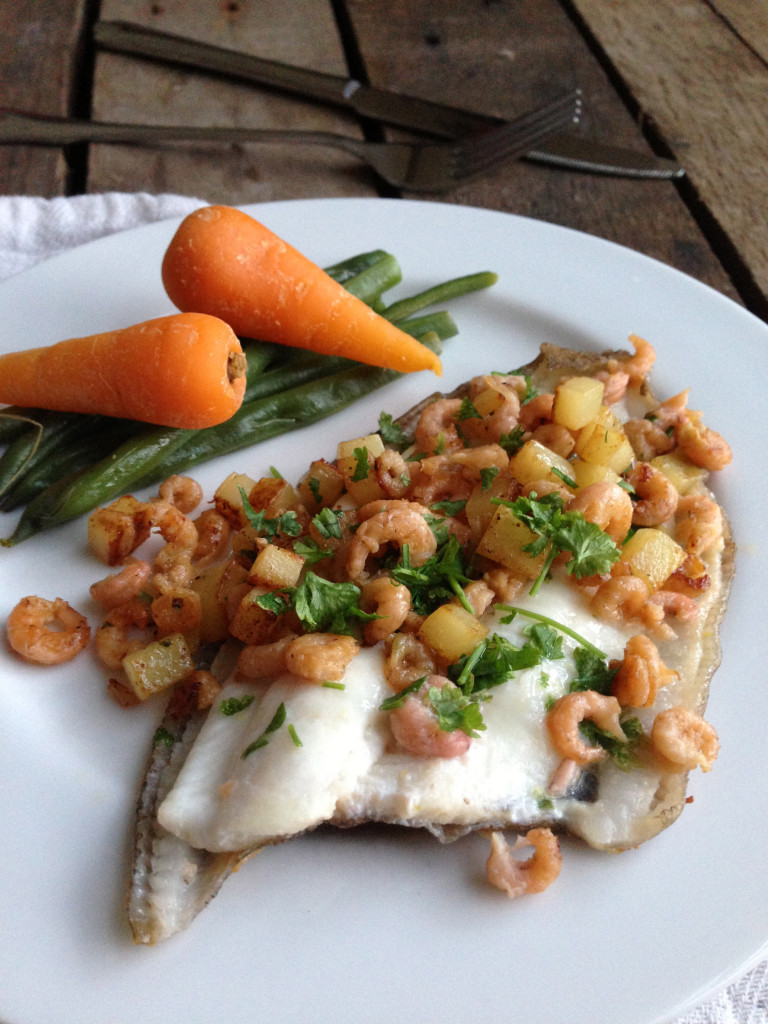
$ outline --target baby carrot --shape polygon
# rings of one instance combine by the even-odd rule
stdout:
[[[197,313],[183,313],[154,319],[114,331],[63,341],[53,345],[0,355],[0,402],[67,412],[96,413],[174,427],[198,429],[224,422],[239,408],[244,394],[246,361],[239,341],[229,325],[213,316]]]
[[[167,249],[162,266],[162,281],[172,302],[181,310],[204,312],[225,319],[238,335],[262,339],[403,372],[429,369],[441,374],[441,362],[435,354],[361,302],[310,260],[247,214],[229,206],[210,206],[195,211],[183,221]]]

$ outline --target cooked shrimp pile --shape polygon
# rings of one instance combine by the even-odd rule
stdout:
[[[315,460],[295,487],[276,474],[256,480],[236,473],[218,487],[211,506],[195,515],[204,495],[190,478],[172,478],[147,502],[128,496],[90,515],[91,550],[117,571],[90,587],[102,619],[93,631],[93,647],[109,674],[109,693],[125,707],[174,686],[173,701],[187,709],[208,707],[217,699],[219,681],[195,667],[209,647],[227,641],[237,648],[237,677],[255,684],[288,672],[309,684],[342,685],[345,671],[362,646],[378,646],[392,698],[388,706],[392,748],[417,758],[461,758],[483,735],[456,667],[470,661],[490,631],[482,618],[495,606],[556,580],[578,592],[588,613],[624,627],[628,636],[623,658],[612,661],[610,691],[580,690],[554,700],[544,722],[552,749],[563,760],[550,785],[550,797],[562,793],[582,767],[606,758],[606,745],[584,736],[584,722],[622,743],[627,709],[653,708],[658,692],[677,677],[663,662],[658,646],[695,618],[710,584],[708,565],[724,546],[724,517],[705,487],[708,474],[731,461],[728,444],[687,407],[687,391],[637,416],[639,391],[655,358],[651,345],[633,336],[634,355],[603,359],[591,375],[551,379],[551,389],[535,392],[526,373],[479,375],[459,395],[428,402],[409,430],[382,415],[379,432],[342,443],[334,460]],[[87,621],[60,599],[24,598],[9,617],[8,640],[19,656],[45,665],[72,658],[90,641]],[[658,714],[639,754],[670,771],[709,770],[718,750],[713,728],[689,708],[674,707]],[[543,890],[556,878],[560,867],[559,843],[551,830],[538,828],[519,841],[535,848],[530,860],[519,862],[501,836],[494,833],[487,877],[511,896]],[[586,525],[601,557],[580,563],[573,547],[541,532],[546,522]]]

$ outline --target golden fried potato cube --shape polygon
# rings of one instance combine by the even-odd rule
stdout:
[[[497,411],[505,401],[504,395],[499,391],[490,387],[481,391],[475,398],[472,403],[481,417],[485,417]]]
[[[237,606],[229,627],[230,633],[238,639],[248,644],[258,644],[268,642],[271,638],[277,619],[277,614],[271,610],[263,608],[257,600],[267,592],[267,588],[259,587],[251,587],[244,595]]]
[[[425,619],[418,631],[418,637],[449,664],[455,662],[463,655],[467,655],[488,635],[489,629],[463,607],[457,604],[446,604],[439,607]]]
[[[510,460],[509,469],[510,474],[522,484],[526,484],[541,480],[548,480],[561,484],[563,479],[551,470],[556,469],[567,477],[570,477],[570,463],[551,449],[535,440],[528,440]]]
[[[708,477],[708,471],[696,465],[678,451],[673,451],[653,458],[650,464],[662,472],[673,484],[680,494],[687,494],[696,489]]]
[[[249,503],[254,511],[264,511],[268,518],[277,518],[286,512],[297,510],[300,504],[297,492],[291,483],[280,477],[271,476],[259,478],[248,493]]]
[[[127,655],[123,660],[123,667],[129,687],[140,700],[144,700],[156,693],[185,679],[196,670],[185,637],[178,632],[152,642],[140,649]]]
[[[190,588],[199,596],[201,608],[201,621],[199,627],[199,641],[204,644],[217,642],[225,640],[228,635],[228,621],[222,604],[217,600],[223,574],[227,568],[228,562],[202,568],[190,583]]]
[[[534,579],[538,577],[546,560],[546,550],[537,556],[533,556],[522,548],[538,539],[536,535],[514,515],[513,511],[505,506],[499,506],[477,547],[477,553],[509,569],[516,575],[523,579]]]
[[[267,544],[257,555],[248,574],[247,580],[249,584],[266,586],[272,589],[277,589],[296,586],[305,562],[304,558],[288,548],[282,548],[272,544]]]
[[[514,483],[509,475],[500,473],[492,481],[489,487],[484,489],[480,482],[475,485],[467,500],[464,510],[475,542],[480,538],[487,528],[498,507],[491,499],[498,498],[507,498]]]
[[[577,488],[582,488],[595,483],[618,483],[621,478],[617,472],[605,465],[588,463],[578,458],[570,461],[570,475],[577,485]]]
[[[634,452],[624,432],[621,422],[607,407],[603,406],[598,417],[583,427],[576,440],[576,453],[583,461],[593,464],[604,465],[620,474],[630,466],[634,459]]]
[[[219,485],[214,494],[214,504],[217,511],[227,519],[231,526],[236,529],[244,525],[247,521],[244,511],[241,487],[247,496],[256,483],[248,474],[232,473]]]
[[[556,385],[553,409],[553,421],[571,430],[579,430],[596,418],[603,404],[604,386],[603,382],[591,377],[574,377]]]
[[[320,459],[312,462],[307,473],[298,484],[298,490],[299,498],[309,511],[315,513],[324,507],[332,506],[340,496],[344,488],[344,477],[336,466],[324,459]]]
[[[342,475],[347,492],[356,504],[361,505],[370,501],[382,499],[386,496],[379,483],[375,468],[375,459],[384,452],[385,447],[379,434],[377,433],[338,443],[336,466]],[[355,450],[367,452],[367,471],[355,454]],[[361,479],[354,479],[357,475]]]
[[[151,529],[149,510],[149,505],[129,495],[125,495],[107,506],[95,509],[89,516],[87,527],[88,542],[92,551],[100,561],[111,566],[120,564],[149,537]]]
[[[629,565],[632,575],[640,577],[652,591],[658,589],[676,569],[680,568],[686,557],[686,552],[673,538],[663,531],[655,528],[641,528],[636,531],[622,547],[620,561]]]

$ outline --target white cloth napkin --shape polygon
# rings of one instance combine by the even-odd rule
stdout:
[[[161,219],[180,217],[205,204],[204,200],[173,194],[152,195],[145,193],[107,193],[52,199],[22,196],[0,197],[0,280],[38,262],[75,246],[108,234]],[[722,991],[716,998],[668,1024],[768,1024],[768,960]]]

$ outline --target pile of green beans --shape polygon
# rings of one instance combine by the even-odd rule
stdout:
[[[12,535],[0,540],[1,546],[12,546],[44,530],[78,517],[130,490],[139,490],[209,459],[223,455],[326,418],[396,378],[401,374],[339,357],[330,357],[256,340],[242,339],[248,365],[244,400],[236,415],[218,426],[195,430],[149,426],[138,422],[98,416],[9,407],[0,410],[0,445],[6,446],[0,458],[0,512],[25,508]],[[401,281],[401,270],[394,256],[376,249],[326,268],[326,272],[353,294],[436,352],[443,341],[458,333],[454,321],[446,311],[422,313],[426,308],[492,285],[497,275],[487,271],[457,278],[387,306],[382,295]]]

